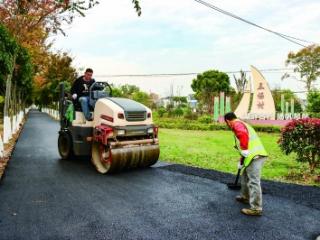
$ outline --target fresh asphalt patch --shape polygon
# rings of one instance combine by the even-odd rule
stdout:
[[[282,197],[293,201],[298,204],[304,205],[315,209],[320,210],[320,188],[315,186],[305,186],[294,184],[283,183],[265,180],[262,180],[261,187],[262,185],[263,195],[267,194],[278,197]],[[176,164],[161,166],[166,169],[166,170],[183,173],[188,175],[192,175],[210,179],[216,181],[226,184],[234,181],[236,175],[221,172],[213,170],[204,169]]]
[[[307,187],[263,181],[263,186],[266,190],[264,197],[264,215],[260,217],[250,217],[242,215],[239,211],[245,206],[233,200],[237,192],[228,190],[224,183],[234,180],[234,176],[214,171],[161,163],[154,167],[107,175],[98,174],[88,159],[81,159],[66,161],[60,159],[57,150],[58,123],[43,113],[32,110],[17,144],[5,176],[0,187],[0,239],[85,239],[166,239],[220,239],[315,239],[320,233],[320,219],[319,196],[320,188]]]

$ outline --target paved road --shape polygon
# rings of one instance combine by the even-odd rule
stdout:
[[[115,175],[99,175],[87,160],[74,161],[66,161],[60,160],[57,150],[57,138],[58,124],[46,115],[38,112],[32,111],[18,142],[12,159],[0,187],[0,239],[74,239],[78,240],[99,239],[184,239],[220,239],[315,239],[320,233],[320,209],[302,204],[298,204],[293,200],[269,194],[264,195],[265,205],[265,214],[262,218],[248,217],[240,214],[240,210],[243,205],[234,201],[235,192],[228,191],[223,183],[206,178],[190,175],[170,170],[165,167],[159,167],[127,172]]]

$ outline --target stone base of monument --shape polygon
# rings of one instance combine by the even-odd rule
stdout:
[[[249,123],[253,125],[257,125],[276,126],[283,127],[292,120],[252,120],[246,119],[242,121],[244,121]],[[218,123],[224,123],[224,117],[219,117]]]
[[[284,127],[285,125],[291,121],[292,120],[246,120],[246,122],[248,122],[254,125],[268,125]]]

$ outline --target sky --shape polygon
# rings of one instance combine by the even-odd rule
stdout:
[[[135,84],[145,91],[158,93],[163,97],[171,94],[178,95],[186,95],[192,93],[191,84],[192,80],[197,75],[156,77],[107,77],[111,75],[148,74],[169,73],[199,73],[212,69],[226,72],[244,70],[249,70],[251,64],[260,69],[285,68],[285,60],[290,51],[298,51],[301,47],[270,33],[259,29],[222,14],[204,6],[193,0],[168,0],[154,1],[140,0],[142,11],[142,16],[138,17],[130,0],[100,0],[100,4],[87,12],[85,17],[77,17],[72,24],[64,27],[67,36],[59,35],[53,36],[54,50],[67,51],[74,59],[74,66],[82,73],[84,68],[91,67],[94,71],[95,79],[115,84]],[[278,32],[320,44],[320,0],[270,0],[266,1],[254,0],[206,0],[207,2],[241,17]],[[288,88],[294,91],[304,91],[304,84],[294,79],[281,80],[282,72],[262,72],[272,88]],[[234,86],[233,77],[230,73],[230,83]],[[299,95],[304,99],[304,93]]]

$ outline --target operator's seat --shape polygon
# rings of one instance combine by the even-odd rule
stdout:
[[[74,109],[75,111],[79,111],[82,112],[81,104],[80,103],[78,99],[74,100],[73,101]],[[90,111],[93,111],[94,110],[94,106],[93,108],[90,104],[89,107]],[[95,105],[94,103],[93,106]]]
[[[78,99],[74,100],[72,100],[75,112],[76,111],[82,111],[81,105]]]
[[[92,115],[93,115],[94,108],[97,101],[101,98],[105,98],[111,96],[111,92],[110,94],[105,91],[105,84],[103,83],[96,82],[90,87],[89,94],[89,108]],[[84,116],[82,110],[81,105],[78,99],[74,100],[73,101],[75,113],[75,120],[73,120],[72,125],[75,126],[93,126],[93,121],[87,121]],[[108,85],[110,89],[111,89],[109,85]]]
[[[82,110],[81,105],[78,99],[74,100],[73,101],[74,109],[75,113],[74,116],[74,120],[72,122],[72,126],[74,126],[87,127],[85,126],[92,127],[93,125],[93,121],[88,121],[86,120]],[[89,108],[92,115],[94,110],[93,108],[94,107],[89,106]]]
[[[72,126],[87,127],[93,127],[93,121],[87,121],[84,116],[83,112],[79,111],[75,111],[75,118],[72,122]]]

